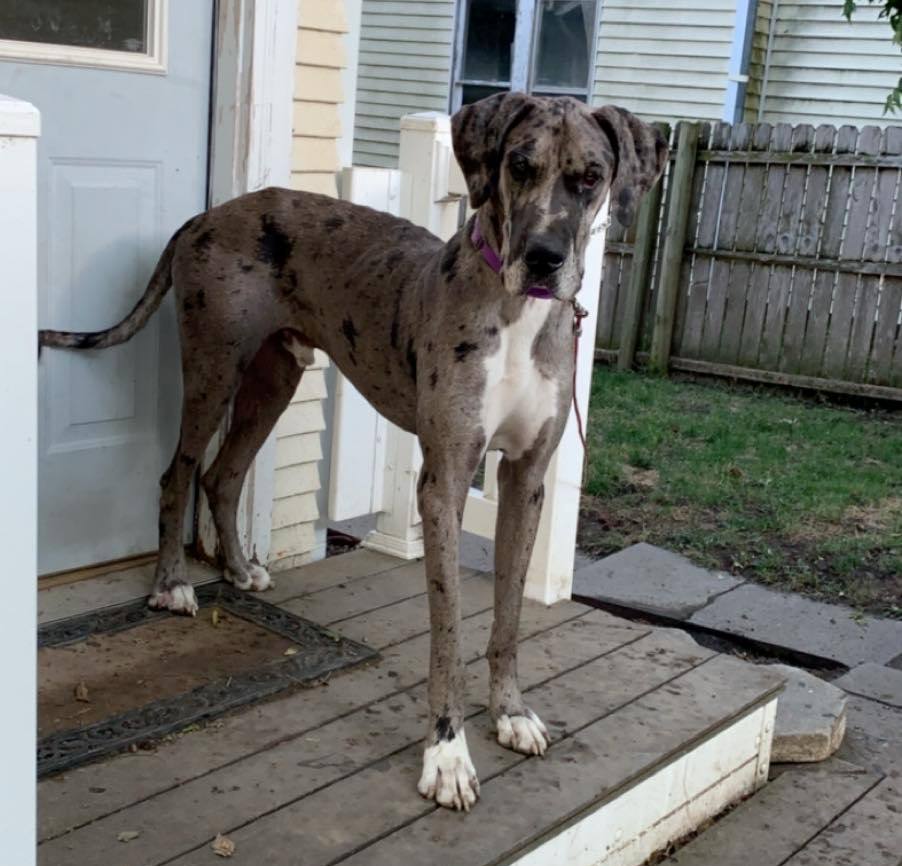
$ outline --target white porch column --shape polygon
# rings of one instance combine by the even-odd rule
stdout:
[[[401,173],[400,216],[428,229],[445,241],[457,231],[460,196],[449,189],[449,179],[453,182],[456,166],[451,143],[450,117],[432,111],[403,116],[401,123],[399,168]],[[416,488],[422,457],[416,437],[388,424],[383,510],[378,517],[376,530],[368,535],[364,543],[366,547],[405,559],[419,558],[424,555],[422,525],[418,510]]]
[[[575,412],[571,409],[566,428],[545,476],[545,498],[537,536],[527,575],[525,597],[548,604],[567,599],[571,596],[583,468],[583,447],[579,437]],[[584,425],[588,423],[588,409],[594,358],[594,342],[605,241],[605,233],[608,223],[608,204],[605,203],[595,220],[586,253],[583,281],[578,298],[589,314],[583,321],[578,353],[575,396]]]
[[[36,814],[35,754],[36,750],[37,499],[37,399],[36,146],[40,128],[39,113],[31,104],[0,95],[0,285],[0,318],[4,323],[4,346],[0,368],[0,406],[4,406],[3,423],[0,427],[0,450],[4,463],[4,478],[0,490],[0,523],[4,545],[4,596],[0,611],[0,673],[7,695],[6,710],[0,717],[0,832],[3,862],[23,866],[35,864]]]

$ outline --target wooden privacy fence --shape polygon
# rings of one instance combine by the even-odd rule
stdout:
[[[898,201],[902,168],[902,128],[750,124],[679,124],[666,180],[645,200],[634,230],[626,231],[614,221],[609,230],[601,287],[596,356],[629,368],[636,358],[656,370],[671,368],[902,400],[902,202]]]

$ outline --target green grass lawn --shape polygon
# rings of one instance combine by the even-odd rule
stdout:
[[[605,555],[642,540],[682,553],[700,565],[726,570],[760,582],[902,618],[902,413],[852,409],[749,386],[621,373],[599,364],[595,372],[588,424],[589,466],[580,530],[579,546],[592,555]]]

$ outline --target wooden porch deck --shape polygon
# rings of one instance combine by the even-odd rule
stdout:
[[[771,673],[700,647],[680,632],[635,624],[569,601],[550,607],[526,603],[521,624],[521,683],[552,733],[553,743],[545,759],[528,759],[496,745],[486,716],[487,668],[482,658],[491,626],[492,586],[490,575],[463,571],[464,639],[469,667],[468,741],[482,785],[482,798],[469,816],[439,810],[415,793],[425,721],[425,685],[429,641],[423,566],[360,550],[283,574],[265,599],[380,650],[382,660],[232,715],[145,752],[126,754],[43,781],[39,786],[39,863],[51,866],[151,866],[219,863],[209,843],[220,832],[236,843],[232,863],[265,864],[462,864],[466,866],[501,863],[636,866],[660,847],[763,783],[767,777],[770,735],[780,680]],[[110,597],[110,577],[40,593],[44,620],[71,615]],[[118,576],[119,596],[146,589],[136,574]],[[141,834],[128,843],[117,840],[125,830]]]

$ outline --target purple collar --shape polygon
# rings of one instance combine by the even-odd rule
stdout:
[[[474,248],[480,252],[484,260],[493,271],[500,274],[503,268],[504,263],[500,256],[493,250],[481,232],[478,216],[473,219],[473,226],[470,238]],[[526,294],[531,297],[543,299],[553,299],[554,295],[548,288],[541,286],[532,286],[527,289]]]

